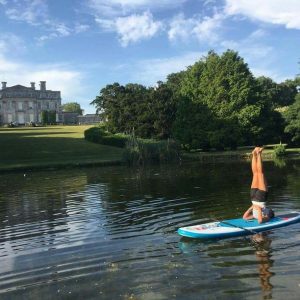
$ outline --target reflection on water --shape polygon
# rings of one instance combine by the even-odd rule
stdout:
[[[284,168],[286,165],[286,160],[284,158],[280,157],[275,157],[274,160],[275,167],[276,166],[279,168]]]
[[[290,299],[296,299],[299,289],[299,225],[295,224],[284,229],[279,229],[267,235],[257,235],[250,237],[211,241],[185,239],[176,234],[177,227],[208,222],[210,216],[220,219],[239,217],[249,205],[249,191],[250,173],[249,164],[242,163],[211,165],[192,164],[155,167],[144,169],[130,169],[125,167],[95,168],[73,170],[24,173],[0,174],[0,299],[51,299],[55,298],[86,299],[259,299],[281,298],[287,292]],[[269,162],[266,167],[270,190],[270,204],[278,213],[290,210],[300,210],[300,163],[287,161],[285,166],[280,168]]]
[[[272,275],[271,268],[273,264],[272,256],[272,252],[271,245],[272,241],[268,234],[269,233],[259,233],[251,236],[251,240],[253,241],[253,245],[255,245],[256,250],[255,252],[257,260],[258,260],[259,274],[263,295],[263,299],[272,299],[272,290],[273,286],[270,281]]]

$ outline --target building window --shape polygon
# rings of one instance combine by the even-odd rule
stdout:
[[[7,122],[10,123],[12,122],[12,114],[7,114]]]
[[[33,102],[31,101],[30,100],[28,108],[31,109],[33,109]]]
[[[23,102],[18,102],[18,108],[19,110],[23,110]]]

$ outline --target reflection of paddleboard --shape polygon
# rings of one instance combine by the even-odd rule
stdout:
[[[269,221],[259,224],[256,219],[249,220],[245,220],[241,218],[203,224],[185,227],[178,228],[178,234],[186,237],[197,238],[221,238],[237,236],[246,235],[253,233],[261,232],[275,228],[286,226],[295,223],[300,222],[300,212],[294,212],[276,216]]]

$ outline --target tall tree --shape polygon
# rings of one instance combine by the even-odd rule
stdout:
[[[62,105],[62,110],[66,112],[70,112],[79,113],[77,114],[82,115],[83,111],[81,108],[80,104],[76,102],[69,102]]]
[[[169,83],[158,82],[157,87],[151,90],[151,101],[150,112],[153,117],[153,130],[154,128],[153,136],[160,139],[165,139],[171,137],[171,131],[172,125],[175,119],[176,107],[177,98],[176,95],[176,89],[175,91]]]
[[[211,50],[206,57],[189,67],[184,78],[182,86],[182,94],[193,102],[200,103],[209,109],[212,115],[210,122],[215,122],[216,130],[210,135],[211,145],[222,145],[225,147],[233,147],[248,140],[252,132],[252,128],[253,123],[257,117],[257,113],[249,115],[243,111],[249,105],[255,106],[255,81],[247,65],[243,60],[236,52],[229,50],[220,56]],[[243,117],[239,116],[242,110]],[[229,131],[232,134],[228,135]]]
[[[290,105],[294,102],[297,91],[297,85],[296,80],[287,80],[283,82],[278,84],[271,79],[267,77],[261,76],[256,79],[257,87],[257,92],[260,99],[262,99],[265,104],[269,104],[273,109],[277,108]]]
[[[286,110],[284,114],[286,123],[285,131],[289,136],[289,138],[293,144],[298,145],[300,145],[300,93],[298,94],[297,94],[295,102]]]

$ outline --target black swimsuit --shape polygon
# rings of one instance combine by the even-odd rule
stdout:
[[[252,201],[262,202],[266,202],[268,194],[268,192],[261,190],[257,188],[251,188],[250,193],[250,197]]]

